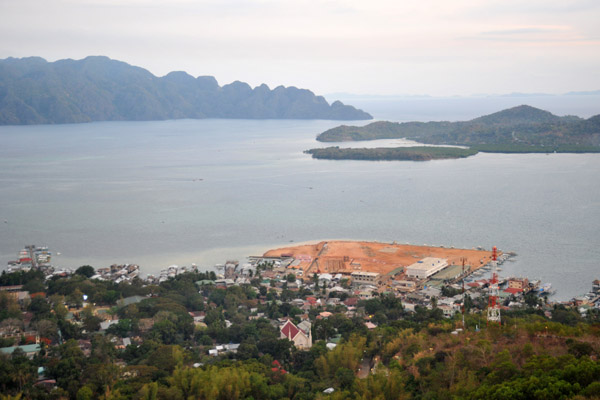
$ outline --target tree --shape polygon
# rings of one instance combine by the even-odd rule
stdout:
[[[130,333],[135,327],[133,321],[130,319],[124,318],[126,319],[120,319],[117,324],[113,324],[107,329],[107,333],[113,334],[120,337],[127,337]]]
[[[75,340],[71,339],[64,344],[52,349],[53,356],[48,360],[48,371],[49,375],[57,380],[58,386],[68,391],[71,397],[75,398],[76,394],[80,387],[81,377],[86,364],[86,360],[83,353]]]
[[[94,311],[93,306],[89,305],[84,308],[82,312],[83,328],[88,332],[94,332],[100,329],[100,324],[102,320],[98,317],[94,315]]]
[[[237,357],[243,360],[255,358],[258,358],[259,354],[258,347],[253,343],[247,341],[242,343],[241,343],[237,351]]]
[[[23,285],[23,290],[27,291],[30,293],[34,293],[45,292],[46,288],[42,279],[34,279],[27,282],[27,283]]]
[[[93,393],[92,389],[88,386],[84,384],[77,392],[76,399],[79,400],[92,400],[93,398]]]
[[[75,272],[75,274],[77,274],[90,278],[96,274],[95,271],[95,270],[92,266],[88,265],[86,265],[79,267]]]
[[[19,305],[14,297],[5,291],[0,291],[0,320],[3,320],[7,318],[21,318],[21,310]]]
[[[166,371],[170,373],[175,370],[176,366],[180,366],[183,364],[184,354],[180,346],[174,345],[162,345],[154,350],[149,356],[147,360],[148,365],[154,366],[162,370]]]
[[[78,308],[82,306],[83,300],[83,293],[77,288],[67,296],[67,303]]]
[[[376,298],[374,299],[370,299],[365,302],[365,312],[372,315],[378,312],[379,311],[384,311],[384,307],[380,300],[381,299]]]
[[[28,307],[28,310],[34,314],[34,319],[37,320],[51,318],[51,308],[45,298],[40,296],[35,296]]]
[[[354,382],[355,376],[354,372],[348,368],[342,367],[337,369],[335,374],[335,378],[339,386],[343,389],[350,388]]]
[[[36,322],[35,327],[40,336],[43,337],[53,339],[57,339],[58,335],[57,331],[58,329],[56,323],[53,321],[48,319],[44,319]]]
[[[524,299],[525,303],[530,307],[537,307],[540,303],[541,301],[535,292],[531,291],[526,294],[525,293]]]

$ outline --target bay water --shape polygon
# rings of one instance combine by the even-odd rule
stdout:
[[[564,300],[590,291],[592,280],[600,278],[600,154],[481,154],[465,159],[422,162],[315,161],[303,150],[332,145],[315,142],[316,134],[340,124],[335,121],[274,120],[207,120],[108,122],[86,124],[0,127],[0,269],[27,244],[48,245],[54,253],[54,265],[73,268],[87,264],[98,268],[117,263],[139,263],[143,275],[157,272],[170,264],[197,265],[207,269],[228,259],[235,259],[300,242],[327,239],[352,239],[471,248],[479,246],[517,252],[516,261],[504,263],[502,274],[551,282],[557,291],[555,299]],[[382,142],[385,146],[408,145],[403,140]],[[383,144],[355,143],[358,148]]]

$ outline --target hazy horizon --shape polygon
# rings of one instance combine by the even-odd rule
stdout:
[[[24,0],[0,3],[0,58],[39,56],[51,61],[68,58],[78,59],[99,54],[147,69],[158,77],[181,69],[194,76],[212,75],[222,84],[240,80],[254,87],[264,83],[271,87],[282,85],[305,88],[319,94],[345,92],[393,95],[465,96],[480,93],[560,93],[599,90],[600,80],[600,3],[592,0],[542,0],[490,2],[471,0],[449,2],[434,0],[412,3],[377,0],[368,3],[351,0],[296,0],[285,2],[266,0],[245,1],[237,0],[176,0],[166,4],[156,0],[52,0]]]

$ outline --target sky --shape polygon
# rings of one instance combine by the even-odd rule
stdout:
[[[103,55],[144,68],[160,77],[171,71],[185,71],[194,76],[213,75],[221,85],[238,80],[257,86],[265,82],[271,88],[281,85],[307,88],[319,94],[340,93],[387,95],[426,95],[442,96],[523,92],[560,93],[600,89],[600,0],[197,0],[0,0],[0,58],[39,56],[51,61],[68,58],[80,59],[90,55]]]

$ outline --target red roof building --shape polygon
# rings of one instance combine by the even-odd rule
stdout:
[[[510,288],[510,287],[506,289],[505,288],[504,292],[509,293],[514,295],[515,294],[519,294],[523,292],[523,289],[519,288]]]
[[[280,329],[280,339],[287,339],[293,342],[296,347],[300,349],[309,349],[312,345],[311,325],[308,321],[304,321],[299,324],[300,327],[297,327],[291,320],[287,320]]]

